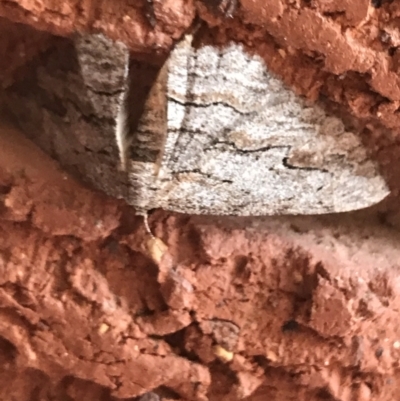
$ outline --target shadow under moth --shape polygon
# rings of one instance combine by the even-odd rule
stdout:
[[[263,60],[258,56],[248,54],[241,44],[231,43],[222,48],[211,46],[193,47],[189,35],[178,43],[161,69],[157,72],[143,105],[134,101],[141,70],[129,71],[129,52],[124,44],[109,39],[100,34],[81,36],[54,48],[38,59],[24,78],[4,91],[1,99],[31,138],[65,167],[78,172],[81,177],[113,196],[124,199],[141,213],[154,208],[194,214],[238,215],[317,214],[343,212],[364,208],[383,200],[389,192],[384,180],[355,133],[348,131],[339,117],[329,115],[318,105],[311,105],[288,89],[269,72]],[[131,113],[137,113],[140,108],[140,117],[134,128],[129,124]]]

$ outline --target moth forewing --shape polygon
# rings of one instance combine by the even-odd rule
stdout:
[[[157,207],[187,213],[246,215],[313,214],[340,212],[364,208],[378,202],[388,195],[388,189],[375,163],[368,158],[367,153],[356,134],[348,131],[338,117],[328,115],[319,105],[310,105],[284,86],[281,81],[270,74],[261,57],[249,55],[241,45],[232,43],[223,48],[204,46],[194,50],[189,37],[176,46],[166,64],[167,83],[165,97],[167,101],[167,127],[164,151],[158,175],[150,182],[141,181],[138,199],[142,208],[148,202],[148,208]],[[133,197],[130,202],[138,203]]]

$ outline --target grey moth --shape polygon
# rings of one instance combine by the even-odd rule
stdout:
[[[237,215],[247,216],[293,214],[318,214],[344,212],[364,208],[381,201],[389,192],[376,164],[369,158],[358,136],[347,129],[340,118],[326,113],[319,105],[311,105],[288,89],[269,72],[263,60],[258,55],[249,55],[241,44],[230,43],[221,48],[209,45],[194,49],[189,35],[176,45],[162,68],[156,73],[136,125],[132,127],[129,116],[139,111],[136,101],[129,101],[138,89],[129,67],[129,51],[122,43],[112,41],[102,35],[86,35],[61,46],[38,61],[27,78],[4,91],[2,98],[5,105],[13,104],[12,112],[34,140],[64,166],[76,171],[88,181],[109,194],[124,199],[142,213],[154,208],[194,214]],[[25,91],[27,79],[31,90]]]

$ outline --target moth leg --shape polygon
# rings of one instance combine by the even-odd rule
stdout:
[[[237,9],[239,4],[239,0],[204,0],[208,5],[216,11],[221,14],[226,18],[232,18]]]
[[[155,237],[152,232],[149,225],[148,220],[148,211],[146,211],[139,214],[142,214],[144,221],[144,225],[146,230],[153,240]]]
[[[147,213],[143,214],[145,226],[146,229],[150,235],[151,238],[146,242],[146,249],[153,261],[158,264],[161,262],[163,255],[168,251],[168,247],[161,239],[154,236],[149,227],[147,219]],[[147,400],[152,401],[154,398],[144,398]]]

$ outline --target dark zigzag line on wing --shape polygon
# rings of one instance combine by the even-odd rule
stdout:
[[[85,84],[85,88],[89,90],[93,93],[97,95],[104,96],[111,96],[122,95],[122,94],[127,92],[127,89],[116,89],[112,91],[109,92],[105,91],[97,91],[95,90],[91,87]]]
[[[233,110],[239,114],[241,116],[249,116],[259,113],[254,111],[248,112],[242,112],[232,105],[222,101],[207,103],[202,103],[200,104],[193,101],[185,101],[183,102],[174,98],[169,95],[168,94],[167,99],[167,100],[180,105],[183,106],[191,106],[197,108],[206,108],[212,106],[218,106],[220,105]]]
[[[257,149],[248,150],[244,149],[240,149],[232,142],[217,142],[212,145],[227,145],[233,148],[234,152],[239,154],[243,154],[260,153],[274,149],[286,149],[290,151],[292,147],[291,145],[269,145],[261,147]],[[310,171],[314,171],[329,172],[329,170],[322,168],[302,166],[291,165],[288,160],[290,158],[286,156],[282,160],[282,165],[289,169],[293,169]],[[188,130],[187,132],[191,134],[200,133],[202,131],[194,130]],[[213,147],[204,148],[204,151],[213,149]],[[179,130],[171,130],[171,132],[176,132]]]
[[[229,108],[235,111],[240,117],[249,116],[256,114],[254,112],[244,113],[241,112],[231,105],[223,102],[214,102],[210,104],[203,104],[199,105],[195,103],[189,102],[182,102],[168,95],[167,96],[167,101],[170,101],[177,104],[182,105],[180,106],[190,105],[196,108],[203,108],[208,107],[211,105],[221,105],[227,108]],[[182,130],[168,130],[167,134],[168,136],[168,132],[177,132],[178,134],[173,149],[175,149],[175,145],[178,143],[181,136],[179,133]]]
[[[286,148],[289,150],[293,147],[290,145],[266,145],[256,149],[241,149],[236,146],[235,143],[226,141],[219,141],[212,144],[213,146],[218,145],[227,145],[233,148],[237,153],[241,153],[245,154],[250,153],[254,153],[266,151],[272,149],[282,149]],[[198,130],[186,130],[183,132],[187,133],[192,134],[202,134],[202,131]],[[170,129],[169,132],[176,133],[178,133],[182,131],[182,129]],[[210,150],[213,148],[211,147],[206,147],[208,148],[204,148],[204,150]]]

